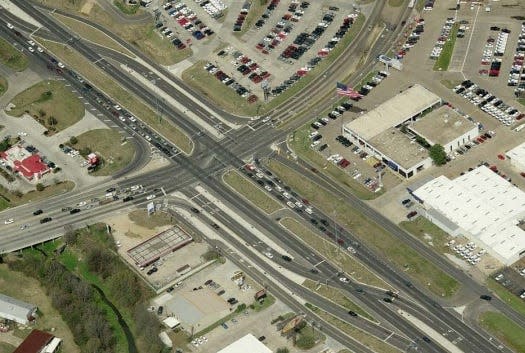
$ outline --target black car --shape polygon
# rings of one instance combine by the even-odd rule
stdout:
[[[155,267],[152,267],[151,269],[147,271],[147,275],[150,275],[158,271],[159,270]]]
[[[428,342],[426,343],[431,343],[432,341],[426,336],[422,336],[423,341]]]
[[[386,298],[383,298],[383,302],[384,301],[388,303],[392,303],[393,299],[392,301],[392,298],[388,297],[384,297]]]
[[[219,228],[220,230],[220,226],[215,223],[213,223],[211,224],[213,228],[218,230]]]
[[[209,285],[213,283],[213,280],[209,279],[208,280],[204,282],[204,285],[208,286]]]
[[[46,223],[51,221],[53,219],[50,217],[46,217],[40,220],[40,222],[41,224]]]
[[[70,214],[75,214],[80,212],[81,210],[79,208],[75,208],[71,210],[70,209]]]
[[[200,212],[197,208],[193,207],[190,209],[193,213],[197,213],[196,214],[200,213]]]
[[[488,301],[489,301],[493,298],[489,295],[480,295],[480,299]]]
[[[357,317],[358,315],[356,312],[352,311],[348,311],[348,313],[350,316]]]
[[[282,259],[288,262],[291,262],[292,260],[292,258],[286,255],[282,255]]]
[[[167,293],[171,293],[174,289],[174,287],[173,286],[169,287],[166,291]]]
[[[318,274],[319,272],[317,269],[313,268],[309,270],[311,271],[310,272],[314,274]]]
[[[110,187],[112,188],[109,188],[105,191],[108,193],[116,191],[116,188],[114,187]]]
[[[37,216],[35,215],[39,215],[43,213],[44,212],[40,209],[35,211],[34,210],[33,215]]]
[[[128,196],[124,198],[123,197],[123,202],[128,202],[134,199],[133,196]]]
[[[159,306],[157,312],[158,315],[161,315],[163,312],[163,306]]]

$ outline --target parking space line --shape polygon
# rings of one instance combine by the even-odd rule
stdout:
[[[463,76],[464,79],[466,79],[466,77],[463,72],[464,68],[467,58],[468,53],[470,48],[473,36],[476,27],[478,14],[481,7],[482,6],[478,6],[477,9],[476,13],[472,26],[468,42],[466,51],[461,67],[460,71]]]

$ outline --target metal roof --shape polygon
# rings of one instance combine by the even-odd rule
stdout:
[[[428,205],[445,216],[454,223],[484,244],[487,248],[492,250],[501,259],[510,260],[525,249],[525,231],[516,225],[525,215],[525,193],[505,180],[485,166],[481,166],[455,179],[451,180],[444,176],[440,176],[420,187],[413,192],[415,196],[421,199]]]
[[[440,102],[441,98],[419,84],[416,84],[395,96],[377,107],[345,125],[346,128],[356,133],[364,139],[368,140],[388,129],[399,125],[429,107]]]
[[[525,165],[525,142],[521,144],[512,149],[507,152],[506,153],[507,157],[511,159],[514,162],[521,167]]]
[[[15,321],[22,324],[27,324],[29,316],[32,315],[33,311],[36,311],[36,306],[2,294],[0,294],[0,317]]]
[[[272,351],[262,343],[252,334],[248,334],[229,345],[217,352],[218,353],[248,353],[246,352],[253,353],[272,353]]]

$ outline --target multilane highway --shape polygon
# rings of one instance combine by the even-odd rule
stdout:
[[[193,163],[186,158],[179,156],[174,156],[173,160],[192,174],[216,192],[218,192],[224,198],[224,189],[216,179],[212,175],[211,177],[208,169],[201,167],[194,162]],[[239,167],[239,162],[242,162],[233,154],[222,149],[217,155],[221,163],[212,163],[211,166],[213,167],[214,173],[222,169],[233,162],[236,167]],[[207,148],[212,148],[216,146],[213,142],[210,142],[207,136],[201,132],[193,130],[194,132],[198,132],[200,137],[196,140]],[[480,345],[476,344],[478,351],[492,351],[489,343],[488,346],[483,346],[486,341]],[[247,152],[251,153],[259,148],[248,151],[246,149],[242,144],[233,142],[233,146],[238,145],[240,149],[243,149],[245,153]],[[232,203],[246,207],[246,202],[242,202],[234,199]],[[189,175],[185,185],[192,184],[191,175]],[[174,173],[167,168],[168,172],[163,175],[167,176]],[[112,66],[105,63],[103,66],[108,70]],[[167,109],[168,114],[170,115],[174,113],[171,109]],[[99,60],[97,56],[92,56],[91,60]],[[48,225],[44,225],[44,227],[51,227],[54,225],[50,224]],[[254,210],[255,214],[259,214],[258,210]],[[188,172],[184,172],[182,180],[184,180],[184,175]],[[176,185],[179,187],[184,184],[183,182],[181,185]],[[249,213],[253,218],[252,212]],[[220,192],[222,187],[222,193]],[[222,159],[221,157],[226,157]]]

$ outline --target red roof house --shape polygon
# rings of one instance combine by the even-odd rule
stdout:
[[[35,329],[29,334],[26,338],[16,349],[13,353],[39,353],[43,352],[47,345],[51,343],[51,342],[55,337],[51,334]]]

